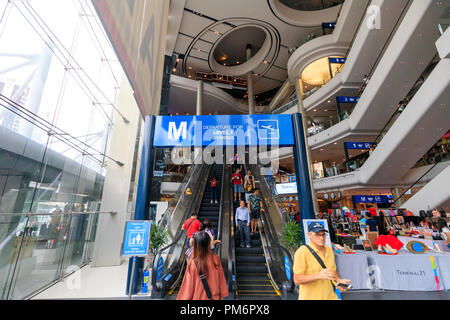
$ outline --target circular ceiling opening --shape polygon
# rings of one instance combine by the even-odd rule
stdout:
[[[313,11],[320,10],[332,7],[343,3],[345,1],[343,0],[278,0],[279,2],[288,7],[295,10],[304,11]]]
[[[330,80],[330,65],[328,61],[328,57],[324,57],[313,62],[308,65],[303,71],[301,75],[301,78],[304,83],[311,85],[322,85]],[[332,68],[333,76],[343,65],[331,65],[331,70]],[[342,58],[339,56],[333,56],[331,57]]]
[[[231,32],[222,39],[220,41],[217,45],[213,53],[214,60],[219,64],[225,66],[234,66],[242,64],[247,61],[246,48],[249,43],[252,47],[252,56],[254,56],[262,47],[266,39],[266,33],[262,28],[251,26],[243,27]]]

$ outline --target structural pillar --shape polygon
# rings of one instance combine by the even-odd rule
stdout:
[[[250,115],[254,114],[254,101],[253,84],[253,80],[252,75],[253,77],[252,71],[249,71],[247,75],[247,81],[248,97],[249,113]],[[247,60],[248,62],[251,58],[252,52],[252,47],[249,43],[246,48]]]
[[[197,98],[196,111],[196,115],[200,115],[202,114],[203,98],[203,82],[202,80],[198,80],[197,83]]]
[[[202,115],[203,99],[203,81],[198,79],[197,84],[197,98],[196,111],[196,115]],[[202,148],[200,147],[194,147],[194,164],[200,163],[200,159],[202,154]]]
[[[298,101],[298,111],[302,116],[302,120],[305,144],[306,153],[308,165],[309,172],[309,176],[311,191],[312,201],[315,213],[319,212],[316,193],[314,189],[313,181],[312,176],[313,178],[312,162],[310,149],[308,144],[307,129],[308,125],[307,124],[307,117],[306,112],[304,108],[302,95],[300,87],[300,80],[297,76],[294,81],[297,99]]]

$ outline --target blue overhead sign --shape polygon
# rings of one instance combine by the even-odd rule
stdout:
[[[330,63],[342,64],[346,62],[346,58],[334,58],[330,57],[329,60]]]
[[[336,25],[336,23],[332,22],[328,22],[326,23],[322,23],[322,27],[325,28],[334,29]]]
[[[127,221],[124,236],[122,256],[144,256],[148,254],[149,248],[150,221]]]
[[[160,116],[156,117],[155,130],[154,147],[178,147],[201,146],[234,146],[238,145],[249,146],[270,145],[289,146],[294,144],[293,128],[291,115],[270,115],[263,114],[259,115],[227,115],[205,116]]]
[[[353,195],[353,201],[356,203],[387,203],[388,201],[388,196],[386,195],[364,196],[366,195]]]
[[[348,149],[368,149],[376,147],[376,143],[372,142],[345,142],[345,148]]]
[[[337,101],[340,103],[355,103],[359,101],[359,97],[345,96],[337,96]]]

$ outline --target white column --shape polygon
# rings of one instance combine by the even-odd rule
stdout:
[[[200,115],[202,114],[203,98],[203,82],[202,80],[198,80],[197,83],[197,98],[196,111],[196,115]]]
[[[254,101],[253,84],[252,71],[249,71],[247,75],[248,79],[247,82],[248,96],[249,114],[254,114]],[[251,45],[247,45],[246,50],[247,57],[247,61],[251,59],[251,52],[252,48]]]
[[[313,181],[312,176],[313,178],[313,172],[311,154],[310,149],[308,143],[307,130],[308,126],[307,121],[308,119],[303,103],[302,93],[300,87],[300,80],[297,76],[294,81],[298,103],[298,111],[302,116],[302,121],[305,140],[306,152],[308,164],[311,189],[311,193],[313,198],[312,200],[314,208],[315,213],[319,212],[316,193],[314,189]]]
[[[125,164],[121,167],[111,160],[107,160],[106,174],[104,183],[101,207],[100,212],[108,212],[113,211],[118,213],[114,215],[104,214],[100,214],[98,224],[93,252],[91,265],[95,267],[110,266],[116,266],[121,264],[121,259],[120,252],[125,223],[126,220],[130,219],[130,214],[128,208],[128,201],[133,164],[133,160],[139,117],[141,117],[139,109],[134,98],[132,89],[127,79],[124,74],[121,85],[116,106],[121,113],[131,122],[125,123],[116,111],[113,116],[114,122],[110,132],[106,154],[112,158]]]

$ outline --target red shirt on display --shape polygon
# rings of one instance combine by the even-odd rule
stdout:
[[[371,213],[372,216],[379,216],[377,214],[377,210],[374,208],[370,208],[368,209],[369,213]]]

